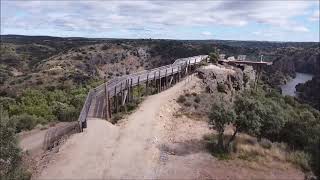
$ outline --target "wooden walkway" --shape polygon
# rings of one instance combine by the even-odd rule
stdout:
[[[230,64],[245,64],[254,66],[257,65],[270,65],[274,64],[272,62],[268,62],[262,61],[263,62],[259,61],[245,61],[233,60],[227,61],[229,60],[219,60],[219,62]]]
[[[207,60],[208,55],[202,55],[186,58],[177,59],[173,64],[149,70],[146,70],[132,74],[119,77],[109,80],[111,81],[106,82],[95,88],[90,90],[88,94],[82,110],[78,120],[80,125],[80,129],[86,128],[86,124],[87,118],[92,117],[97,118],[110,119],[113,113],[116,113],[120,111],[120,108],[131,102],[136,98],[140,97],[142,93],[146,95],[158,93],[165,89],[170,87],[176,82],[180,81],[183,77],[188,75],[190,71],[194,71],[202,61]],[[146,92],[140,92],[140,90],[134,92],[135,87],[136,88],[142,89]]]

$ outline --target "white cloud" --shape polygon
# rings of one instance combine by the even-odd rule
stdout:
[[[212,36],[212,33],[207,31],[205,31],[201,33],[202,35],[207,36]]]

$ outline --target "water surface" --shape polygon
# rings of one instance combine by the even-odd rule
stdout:
[[[283,96],[284,95],[294,96],[296,95],[296,91],[295,86],[300,83],[304,83],[309,80],[311,80],[313,76],[312,74],[300,73],[296,73],[296,77],[290,80],[284,85],[281,86]]]

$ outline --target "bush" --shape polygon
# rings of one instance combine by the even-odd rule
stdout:
[[[37,124],[41,124],[41,123],[45,122],[45,120],[34,115],[30,115],[25,113],[24,114],[12,116],[10,119],[15,125],[16,127],[16,131],[19,132],[23,131],[24,130],[30,130],[34,128]]]
[[[7,112],[3,111],[1,107],[0,108],[0,135],[1,139],[0,144],[1,149],[0,158],[0,179],[30,179],[30,173],[29,173],[22,167],[21,154],[21,150],[18,146],[18,145],[15,133],[16,132],[15,125],[9,118]]]
[[[80,113],[81,112],[74,107],[72,106],[63,106],[65,107],[61,107],[57,110],[57,114],[58,120],[63,122],[68,121],[75,121],[77,120]]]
[[[270,140],[263,138],[259,141],[260,146],[266,149],[271,149],[272,145],[272,142]]]
[[[309,163],[311,158],[310,159],[310,155],[305,153],[301,151],[297,151],[289,153],[288,157],[287,158],[288,161],[292,163],[297,165],[298,166],[303,170],[305,171],[309,171],[311,170],[310,165]]]
[[[196,96],[194,100],[194,102],[199,103],[200,103],[201,100],[200,97]]]
[[[226,93],[226,89],[224,85],[225,84],[218,83],[217,88],[218,92],[222,92]]]
[[[187,100],[186,99],[184,95],[180,95],[177,100],[178,103],[183,103]]]
[[[122,113],[118,113],[114,114],[114,115],[111,119],[111,123],[114,124],[115,124],[124,117],[124,114]]]

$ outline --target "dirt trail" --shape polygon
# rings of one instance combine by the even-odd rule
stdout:
[[[158,144],[159,140],[162,136],[163,122],[159,120],[159,110],[161,106],[176,97],[181,90],[190,87],[191,81],[188,83],[182,81],[173,87],[159,94],[147,97],[136,111],[127,118],[115,126],[104,120],[96,119],[92,119],[88,120],[88,128],[82,133],[73,135],[60,149],[60,150],[51,161],[47,168],[44,169],[39,178],[40,179],[85,179],[118,178],[155,178],[156,172],[156,168],[159,163],[160,152],[158,148]]]

